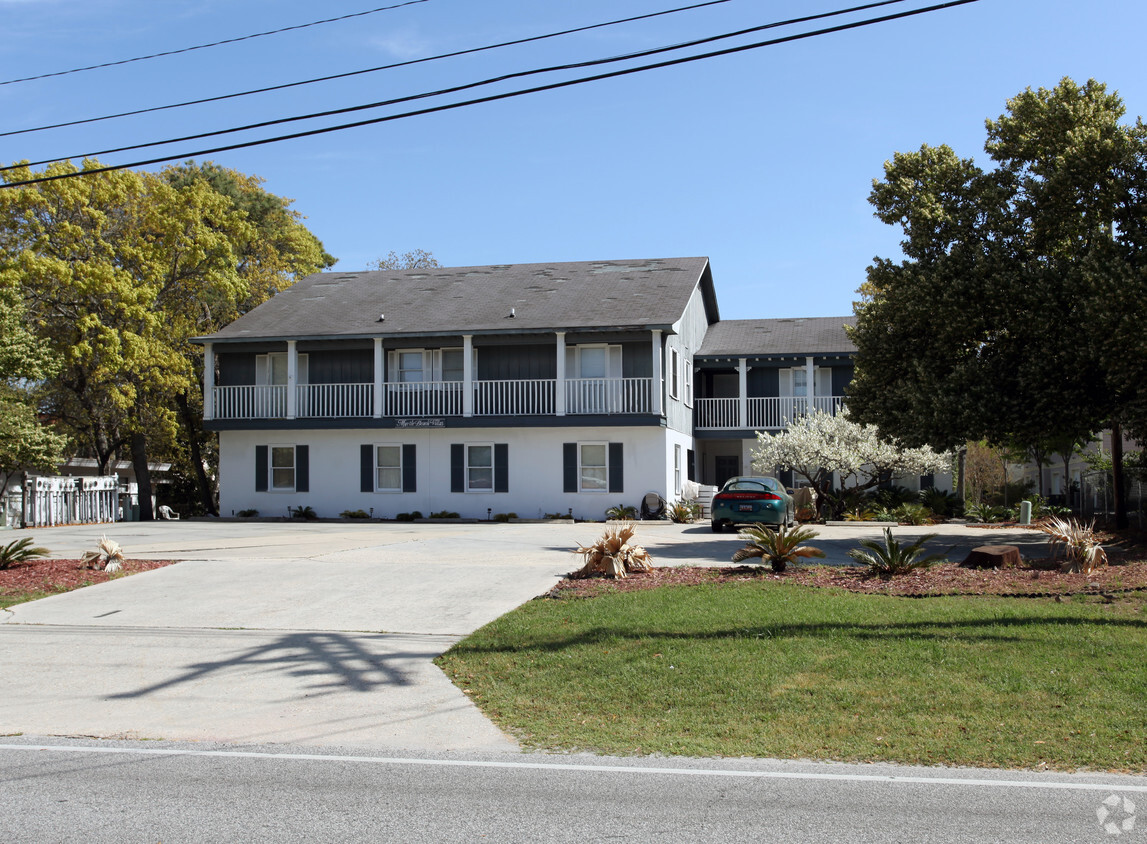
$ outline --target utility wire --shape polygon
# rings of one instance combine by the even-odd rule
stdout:
[[[514,72],[495,77],[432,91],[381,101],[281,118],[151,142],[146,142],[17,164],[0,167],[0,173],[23,166],[35,167],[58,160],[95,158],[115,153],[195,140],[323,117],[327,117],[385,107],[473,89],[513,79],[561,71],[586,68],[651,56],[724,40],[766,30],[838,16],[904,2],[904,0],[878,0],[865,5],[775,22],[699,39],[610,57]]]
[[[298,25],[246,35],[209,43],[142,56],[21,78],[0,81],[0,85],[7,85],[72,74],[92,70],[121,65],[199,50],[253,39],[359,17],[422,3],[429,0],[407,0],[405,2]]]
[[[109,165],[46,176],[0,185],[0,189],[18,187],[145,166],[188,158],[253,147],[441,112],[552,90],[674,66],[859,28],[969,4],[980,0],[953,0],[945,3],[788,36],[660,62],[508,92],[381,117],[251,141],[116,165]]]
[[[616,25],[633,22],[730,2],[732,0],[709,0],[691,5],[569,29],[426,57],[336,74],[233,93],[123,112],[119,113],[0,133],[0,137],[11,136],[108,120],[265,93],[403,67],[544,40]]]

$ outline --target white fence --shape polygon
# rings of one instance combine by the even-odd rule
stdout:
[[[704,398],[696,400],[695,429],[735,429],[744,428],[756,430],[781,429],[787,427],[788,423],[809,413],[810,400],[806,397],[765,397],[747,399],[747,419],[741,425],[740,414],[740,400],[736,398]],[[812,399],[812,407],[833,415],[839,414],[844,406],[844,396],[817,396]]]
[[[27,479],[22,489],[21,520],[25,527],[35,527],[74,524],[88,524],[116,522],[118,514],[119,479],[116,475],[86,478],[74,477],[39,477]]]

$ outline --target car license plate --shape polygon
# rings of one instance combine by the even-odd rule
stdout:
[[[750,504],[740,504],[737,509],[741,512],[752,512],[754,509],[754,505]]]

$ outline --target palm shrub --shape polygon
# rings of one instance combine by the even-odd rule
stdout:
[[[1094,533],[1094,522],[1085,526],[1073,518],[1065,520],[1053,515],[1037,527],[1049,536],[1053,559],[1057,556],[1057,552],[1062,548],[1065,560],[1060,565],[1061,571],[1091,573],[1099,566],[1108,562],[1106,553]]]
[[[0,570],[7,570],[14,564],[28,561],[48,555],[50,551],[43,547],[33,546],[33,537],[24,537],[0,547]]]
[[[905,503],[894,509],[893,514],[896,521],[910,525],[922,525],[931,523],[931,513],[928,508],[921,504]]]
[[[103,535],[96,551],[85,551],[81,558],[81,567],[91,569],[103,570],[108,573],[118,572],[122,568],[124,561],[124,556],[121,545]]]
[[[809,528],[803,527],[787,529],[782,525],[775,531],[762,525],[752,525],[741,530],[738,536],[748,544],[733,554],[732,561],[737,562],[753,558],[761,558],[762,563],[769,563],[773,571],[779,573],[785,571],[789,563],[795,564],[800,559],[812,557],[825,557],[824,552],[818,548],[802,544],[815,538],[818,534]]]
[[[964,512],[966,517],[975,522],[986,523],[998,522],[1003,518],[1004,514],[1003,508],[980,502],[976,502],[965,505]]]
[[[853,549],[848,552],[849,556],[867,567],[870,573],[886,578],[924,568],[946,560],[946,555],[942,553],[923,555],[923,546],[938,535],[934,533],[924,535],[911,544],[903,545],[893,537],[891,528],[884,528],[884,543],[871,539],[860,540],[861,549]]]
[[[874,495],[876,502],[885,509],[894,510],[901,505],[915,500],[918,494],[903,486],[894,485],[877,489]]]
[[[958,515],[962,509],[960,498],[954,493],[937,489],[933,487],[922,489],[919,495],[919,501],[933,513],[942,517],[952,517]]]
[[[692,523],[700,514],[701,509],[699,504],[683,499],[679,499],[667,508],[667,514],[671,521],[678,523]]]
[[[606,509],[605,514],[606,518],[610,520],[631,520],[635,519],[637,515],[637,511],[636,507],[619,504],[619,505]]]
[[[624,524],[607,526],[603,535],[595,543],[577,548],[575,553],[582,554],[584,566],[570,576],[577,578],[600,574],[615,578],[624,578],[633,571],[648,571],[652,569],[651,558],[647,551],[641,546],[630,542],[636,531],[636,524],[629,522]]]

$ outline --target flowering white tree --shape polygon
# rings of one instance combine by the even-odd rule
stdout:
[[[929,447],[905,448],[895,440],[880,437],[876,426],[853,423],[844,412],[836,416],[817,410],[792,422],[787,430],[775,435],[757,432],[758,444],[753,453],[752,464],[757,471],[770,474],[778,470],[791,470],[809,483],[817,493],[818,509],[832,497],[834,472],[839,475],[841,488],[868,489],[876,486],[890,475],[952,472],[953,456],[950,452],[937,453]]]

